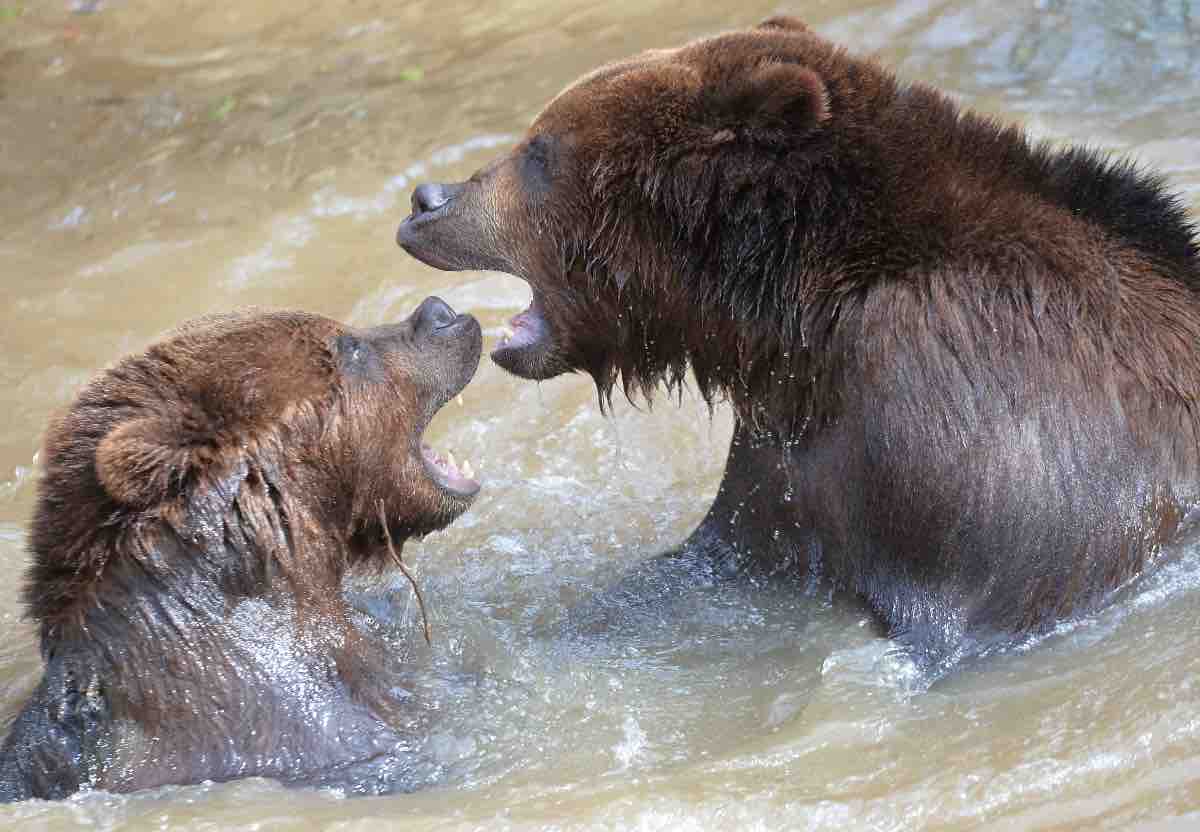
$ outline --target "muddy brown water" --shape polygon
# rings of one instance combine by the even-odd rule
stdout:
[[[405,586],[398,582],[376,592],[431,717],[418,749],[440,772],[437,784],[414,793],[359,799],[328,791],[290,791],[262,779],[0,807],[0,827],[19,829],[748,829],[1200,829],[1200,553],[1192,552],[1127,591],[1120,606],[919,693],[860,613],[821,596],[741,586],[697,591],[671,604],[630,611],[597,636],[579,639],[560,626],[568,609],[690,531],[713,496],[731,426],[724,408],[711,417],[694,397],[601,418],[590,383],[580,376],[538,385],[511,380],[486,360],[461,405],[450,404],[429,435],[484,471],[485,492],[458,525],[407,550],[428,595],[436,640],[425,649]],[[549,97],[575,76],[602,61],[790,11],[847,45],[1052,139],[1086,141],[1135,156],[1161,169],[1194,209],[1200,204],[1200,3],[1055,0],[741,3],[536,1],[484,5],[457,0],[198,3],[191,0],[0,2],[0,438],[0,716],[11,716],[40,673],[34,641],[16,600],[41,428],[92,372],[191,315],[250,304],[303,307],[362,325],[400,318],[430,292],[479,317],[490,336],[529,299],[523,282],[494,273],[441,274],[406,257],[392,242],[415,182],[462,178],[516,136]]]

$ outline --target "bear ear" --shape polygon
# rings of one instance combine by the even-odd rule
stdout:
[[[716,105],[720,115],[720,134],[727,135],[730,127],[754,130],[783,130],[793,135],[798,131],[812,131],[829,118],[828,95],[826,85],[814,71],[804,66],[770,61],[762,63],[721,87]]]
[[[767,30],[780,30],[789,32],[802,33],[811,31],[807,25],[796,18],[784,15],[778,15],[769,18],[761,22],[757,28]]]
[[[117,502],[136,508],[148,508],[161,502],[177,491],[202,463],[196,446],[188,443],[177,426],[158,416],[148,416],[127,422],[110,431],[99,443],[94,457],[98,481]]]

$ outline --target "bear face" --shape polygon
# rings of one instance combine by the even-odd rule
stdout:
[[[570,85],[536,118],[524,139],[510,152],[462,183],[419,186],[413,194],[413,212],[399,227],[396,239],[407,252],[440,269],[494,269],[523,277],[532,287],[532,305],[512,321],[514,333],[492,353],[498,364],[519,376],[537,380],[580,369],[591,373],[605,390],[622,374],[628,388],[682,380],[686,354],[694,350],[701,297],[730,294],[721,274],[742,270],[740,282],[751,283],[764,255],[762,237],[793,202],[791,195],[773,201],[772,195],[794,192],[812,161],[828,153],[831,140],[823,128],[833,115],[833,88],[821,75],[837,62],[837,51],[794,20],[776,17],[750,32],[733,33],[671,49],[655,50],[600,68]],[[849,97],[836,101],[840,120],[855,118]],[[709,316],[705,329],[725,327],[720,316]],[[702,360],[697,368],[706,391],[707,368]],[[886,83],[863,76],[868,87]]]
[[[36,561],[27,592],[31,614],[44,624],[62,618],[104,568],[96,561],[116,544],[94,545],[98,531],[158,521],[178,522],[211,496],[241,487],[237,479],[263,480],[266,492],[286,492],[289,500],[305,503],[317,523],[340,530],[352,544],[378,537],[380,503],[397,541],[445,527],[469,506],[480,485],[421,442],[422,433],[438,409],[462,390],[477,367],[481,341],[478,323],[431,297],[405,322],[358,331],[321,317],[296,312],[223,314],[190,322],[140,356],[129,357],[88,385],[70,409],[49,428],[43,454],[45,470],[30,540]],[[370,548],[351,545],[353,556]]]
[[[124,359],[89,383],[48,429],[30,542],[32,560],[25,591],[29,616],[39,624],[45,675],[0,749],[0,799],[64,796],[84,786],[117,791],[256,775],[319,783],[323,771],[343,771],[396,749],[394,698],[384,656],[352,622],[342,594],[342,578],[355,563],[385,568],[406,540],[442,528],[466,510],[481,487],[466,463],[462,469],[427,446],[421,436],[436,412],[470,382],[480,358],[481,330],[475,319],[429,297],[406,321],[361,330],[301,312],[239,312],[190,321],[142,354]]]

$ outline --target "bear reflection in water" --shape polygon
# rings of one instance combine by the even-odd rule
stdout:
[[[873,60],[855,57],[790,18],[774,18],[754,28],[637,55],[586,74],[550,102],[515,148],[463,183],[419,185],[396,239],[410,254],[439,269],[497,269],[530,284],[533,298],[492,357],[517,376],[539,380],[578,370],[593,376],[604,402],[618,385],[629,395],[682,386],[689,370],[705,399],[729,399],[737,419],[723,482],[707,517],[658,575],[687,575],[690,562],[717,574],[788,574],[860,597],[933,680],[960,662],[1095,609],[1186,535],[1200,494],[1200,259],[1193,225],[1158,177],[1085,149],[1032,144],[1019,128],[966,111],[928,85],[903,83]]]
[[[397,660],[353,623],[340,589],[347,571],[357,566],[386,569],[405,540],[445,527],[470,505],[480,485],[422,443],[422,433],[436,412],[467,385],[479,362],[482,335],[477,321],[430,297],[404,322],[359,331],[308,313],[251,311],[191,321],[141,355],[126,358],[91,382],[48,430],[31,537],[32,564],[25,589],[29,615],[38,624],[45,676],[14,723],[0,755],[0,799],[59,798],[86,787],[116,791],[252,776],[377,791],[406,787],[409,712],[396,700]]]

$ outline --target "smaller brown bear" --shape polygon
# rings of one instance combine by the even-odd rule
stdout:
[[[15,721],[0,753],[0,800],[57,799],[86,788],[120,791],[259,775],[290,783],[325,783],[328,775],[404,754],[387,656],[352,624],[340,587],[354,564],[387,566],[393,546],[448,525],[471,504],[480,484],[422,444],[422,432],[438,410],[470,381],[479,361],[482,335],[477,321],[430,297],[405,322],[357,331],[325,318],[296,312],[248,312],[200,318],[97,377],[49,428],[30,544],[33,559],[25,592],[29,615],[39,626],[45,676]]]

